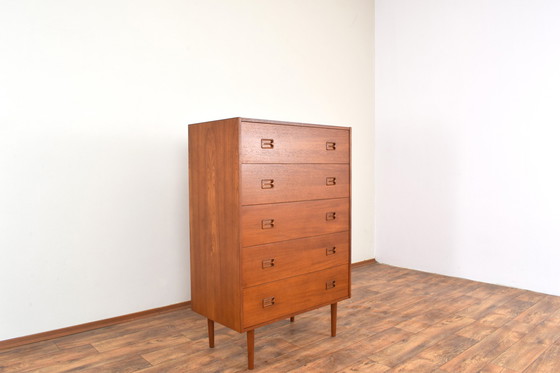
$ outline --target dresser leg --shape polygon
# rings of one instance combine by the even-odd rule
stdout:
[[[251,330],[247,331],[247,341],[248,361],[248,369],[250,370],[254,369],[254,330]]]
[[[291,317],[290,318],[290,322],[294,322],[295,321],[295,317],[293,316]]]
[[[336,336],[336,332],[337,314],[337,303],[333,303],[332,305],[331,303],[331,336],[334,337]]]
[[[208,320],[208,330],[209,346],[210,348],[214,348],[215,344],[214,343],[214,321],[209,319]]]

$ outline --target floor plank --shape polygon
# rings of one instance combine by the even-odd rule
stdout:
[[[560,372],[560,346],[556,345],[556,344],[551,346],[532,363],[523,373],[556,373]]]
[[[352,298],[338,305],[338,336],[330,337],[330,309],[326,307],[297,316],[294,323],[285,320],[257,329],[255,343],[255,372],[326,372],[349,373],[353,372],[394,373],[400,372],[463,373],[560,373],[560,297],[415,271],[379,264],[373,264],[352,269]],[[247,370],[245,335],[216,324],[216,348],[208,348],[206,320],[187,308],[82,333],[0,351],[0,372],[32,372],[47,373],[70,372],[123,372],[127,373],[182,372],[241,372]]]

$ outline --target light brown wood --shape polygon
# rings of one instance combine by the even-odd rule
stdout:
[[[349,232],[340,232],[338,233],[330,234],[307,238],[279,242],[242,248],[242,264],[243,286],[248,287],[292,276],[320,270],[344,264],[348,264],[350,260],[349,239]]]
[[[243,205],[311,200],[318,199],[340,198],[349,197],[349,164],[242,164],[241,169],[242,174],[241,201]]]
[[[262,205],[246,206],[241,207],[241,242],[244,247],[319,235],[345,231],[349,231],[349,199],[345,198],[335,199]],[[268,224],[262,223],[264,221],[272,221]]]
[[[289,125],[275,125],[259,123],[252,123],[242,122],[241,149],[241,163],[349,163],[350,141],[348,129],[339,129],[324,127],[312,127],[304,126],[296,127]],[[273,140],[272,148],[263,148],[260,143],[264,139]],[[327,143],[334,143],[334,150],[328,150]]]
[[[331,338],[329,330],[330,314],[328,306],[300,314],[297,323],[291,323],[286,319],[267,326],[259,336],[256,347],[256,370],[260,372],[418,372],[451,373],[478,372],[520,373],[529,360],[534,359],[522,373],[555,373],[560,371],[560,333],[554,333],[560,326],[560,297],[414,271],[380,264],[353,267],[353,298],[342,303],[338,310],[340,317],[336,338]],[[176,310],[42,342],[0,350],[0,372],[57,372],[75,371],[94,372],[119,371],[149,373],[162,372],[204,372],[209,371],[246,372],[248,360],[245,336],[216,323],[216,349],[208,349],[207,319],[184,307]],[[507,294],[505,298],[494,297],[494,311],[502,308],[503,304],[515,305],[517,300],[527,301],[522,310],[512,307],[503,308],[508,321],[500,327],[486,326],[478,321],[487,316],[482,314],[470,324],[430,343],[435,327],[441,329],[446,320],[451,321],[465,310],[493,294]],[[421,319],[425,313],[443,313],[443,318],[422,329],[411,332],[398,327],[408,320]],[[503,337],[514,332],[518,333],[519,340],[504,350]],[[381,356],[390,366],[371,360]],[[407,346],[407,353],[401,354],[400,347]],[[539,353],[536,348],[540,344],[545,351]],[[446,369],[441,369],[450,361],[455,361]],[[413,351],[409,348],[416,343],[417,348]]]
[[[547,348],[523,373],[556,373],[560,371],[560,345],[552,345]]]
[[[346,128],[252,120],[234,119],[189,125],[189,148],[191,267],[192,308],[209,319],[239,332],[248,331],[248,347],[254,329],[295,315],[348,298],[350,293],[350,129]],[[213,324],[208,321],[209,346],[214,345]],[[251,356],[255,353],[251,348],[247,351]],[[250,367],[254,359],[249,358]]]
[[[242,324],[240,311],[241,305],[239,235],[239,196],[237,192],[239,185],[238,175],[239,171],[238,156],[239,120],[233,119],[206,125],[189,125],[189,175],[190,205],[191,285],[192,309],[212,320],[240,332]]]
[[[303,275],[293,277],[243,289],[243,307],[245,328],[250,328],[270,320],[276,320],[288,317],[292,314],[304,310],[329,304],[334,301],[348,298],[347,265],[343,265]],[[335,288],[326,289],[328,281],[335,281]],[[274,298],[273,304],[263,304],[263,299]]]
[[[21,337],[0,341],[0,350],[7,349],[39,342],[45,341],[56,338],[77,334],[127,322],[133,320],[139,319],[147,317],[152,317],[157,314],[169,312],[185,308],[190,308],[191,301],[187,301],[168,306],[161,307],[130,314],[97,321],[89,323],[76,325],[69,327]],[[375,259],[351,263],[352,268],[375,263]]]

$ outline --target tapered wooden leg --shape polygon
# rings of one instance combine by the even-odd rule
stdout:
[[[337,303],[333,303],[332,305],[331,303],[331,336],[334,337],[336,336],[336,332],[337,314]]]
[[[208,328],[209,346],[210,348],[214,348],[215,344],[214,343],[214,321],[209,319],[208,320]]]
[[[293,316],[291,317],[290,318],[290,322],[294,322],[295,321],[295,317]]]
[[[248,361],[248,369],[250,370],[254,369],[254,330],[251,330],[247,331],[247,341]]]

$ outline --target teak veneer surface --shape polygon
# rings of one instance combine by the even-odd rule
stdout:
[[[247,332],[248,368],[254,368],[254,329],[287,318],[293,321],[296,315],[327,305],[331,305],[331,335],[336,336],[337,302],[350,298],[350,183],[350,128],[250,120],[232,118],[226,120],[189,125],[189,168],[191,215],[191,273],[193,280],[191,291],[193,310],[208,319],[209,346],[219,348],[213,337],[216,322],[240,332]],[[256,264],[251,255],[258,255]],[[327,245],[318,249],[318,243]]]
[[[246,328],[264,323],[268,320],[275,320],[284,315],[299,313],[316,305],[327,305],[348,297],[348,265],[342,265],[336,267],[276,281],[243,289],[245,319],[244,320]],[[275,297],[275,305],[262,309],[262,298]],[[334,280],[336,286],[332,289],[326,289],[325,284],[328,280]]]
[[[281,321],[256,330],[255,348],[259,363],[255,367],[256,372],[329,372],[339,373],[362,372],[467,373],[471,372],[526,373],[560,373],[560,297],[409,270],[380,264],[371,264],[352,268],[352,298],[338,308],[339,320],[336,338],[331,338],[327,326],[330,321],[330,308],[324,307],[295,317],[295,322]],[[207,319],[187,308],[167,313],[55,339],[0,351],[0,372],[139,372],[143,373],[166,372],[242,372],[246,370],[245,336],[220,325],[216,325],[216,348],[208,349]]]
[[[238,181],[239,165],[237,161],[239,132],[236,123],[231,121],[218,121],[211,126],[193,125],[189,126],[189,147],[190,233],[191,245],[202,249],[190,251],[192,307],[195,311],[206,315],[212,320],[239,331],[242,325],[241,315],[237,310],[241,308],[241,291],[239,285],[240,256],[238,250],[231,250],[239,241],[239,197],[236,192],[239,188]]]
[[[350,218],[348,197],[336,199],[282,203],[266,205],[241,206],[241,238],[242,246],[250,246],[293,239],[315,236],[349,230]],[[273,220],[274,229],[262,229],[262,220]],[[334,219],[328,221],[327,214],[335,212]]]
[[[345,164],[242,164],[241,169],[241,178],[242,182],[241,193],[241,201],[242,205],[300,201],[315,199],[344,198],[348,196],[350,184],[349,165]],[[261,187],[261,180],[267,180],[271,188],[266,190]],[[329,177],[329,184],[326,183]]]
[[[285,123],[274,125],[262,123],[247,123],[241,122],[241,139],[240,159],[242,163],[329,163],[349,163],[350,155],[350,140],[348,128],[343,129],[313,126],[295,126]],[[273,149],[261,149],[261,139],[274,139]],[[335,151],[325,151],[325,142],[331,142],[335,144]]]
[[[277,280],[291,276],[312,272],[347,263],[349,256],[349,231],[336,233],[301,239],[247,247],[242,248],[241,256],[242,260],[243,286],[247,287]],[[274,259],[274,266],[263,266],[263,261]]]

